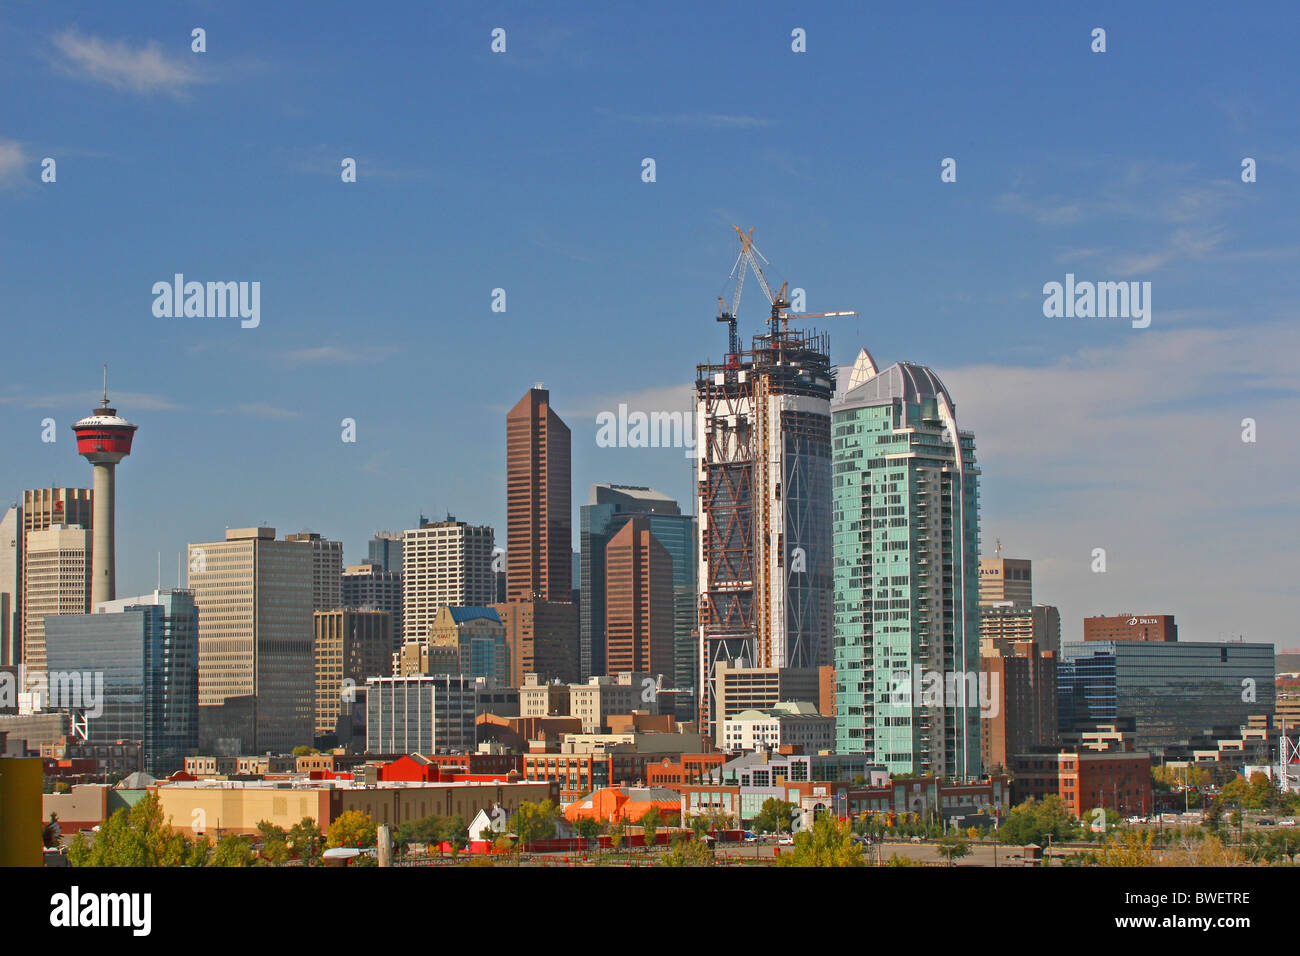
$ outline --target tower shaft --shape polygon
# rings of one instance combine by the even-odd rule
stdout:
[[[93,469],[92,558],[91,607],[101,602],[115,600],[115,464],[95,463]]]

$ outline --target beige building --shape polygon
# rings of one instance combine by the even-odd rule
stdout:
[[[1048,652],[1059,655],[1061,628],[1059,609],[1051,606],[1041,605],[1024,606],[997,605],[980,607],[980,654],[982,658],[1015,654],[1015,644],[1033,644],[1039,653]]]
[[[428,523],[404,533],[402,549],[403,635],[405,641],[426,638],[440,610],[445,607],[484,606],[494,601],[496,592],[495,577],[491,567],[494,538],[493,528],[486,526],[473,526],[450,518],[446,521]]]
[[[353,689],[364,686],[367,678],[388,675],[391,665],[391,618],[387,611],[371,610],[336,609],[314,612],[315,710],[315,735],[322,736],[335,733],[339,719],[343,712],[344,696],[354,700]]]
[[[715,745],[723,748],[725,741],[724,722],[747,710],[765,711],[773,709],[782,701],[811,701],[817,703],[819,713],[828,708],[819,698],[822,688],[820,668],[738,667],[724,660],[718,660],[714,668],[715,732]]]
[[[557,798],[556,788],[546,782],[492,782],[424,783],[383,782],[370,786],[353,785],[350,781],[295,781],[284,787],[262,782],[203,781],[168,783],[157,787],[164,818],[171,817],[173,827],[190,838],[201,833],[214,837],[231,833],[255,834],[258,822],[266,820],[287,830],[309,816],[324,830],[342,813],[355,810],[365,813],[377,823],[394,827],[435,814],[444,816],[459,815],[468,822],[482,809],[490,814],[499,805],[509,816],[524,802],[534,803]]]
[[[1032,604],[1032,576],[1030,559],[980,558],[979,595],[981,607],[1008,602],[1016,606],[1027,606]]]
[[[23,660],[26,690],[43,690],[47,667],[44,619],[46,615],[83,614],[89,612],[92,548],[92,532],[86,528],[57,524],[45,529],[27,532],[24,559],[25,591],[23,602],[24,632]]]
[[[341,542],[326,540],[319,533],[305,532],[286,536],[285,540],[311,547],[313,556],[312,575],[313,610],[320,611],[334,610],[343,606],[341,594],[341,581],[343,570],[343,548]]]
[[[610,715],[631,714],[635,710],[658,715],[657,696],[657,681],[652,675],[630,672],[611,677],[607,676],[592,677],[586,683],[560,684],[541,681],[536,673],[525,674],[520,690],[520,717],[571,716],[580,720],[584,734],[598,734],[607,731]]]
[[[314,720],[313,552],[299,543],[276,540],[273,527],[227,529],[225,540],[188,545],[188,582],[198,609],[200,745],[204,750],[285,751],[311,743]]]
[[[0,593],[8,593],[9,614],[7,623],[0,623],[0,638],[6,639],[6,645],[0,647],[0,663],[17,664],[27,638],[25,633],[26,617],[23,611],[26,582],[24,556],[26,548],[25,539],[30,532],[48,530],[53,524],[92,529],[93,493],[89,488],[45,488],[25,490],[20,502],[11,507],[0,521]]]

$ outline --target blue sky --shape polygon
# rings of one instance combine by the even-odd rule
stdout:
[[[905,359],[932,366],[950,387],[983,466],[983,542],[1035,561],[1035,599],[1061,605],[1066,639],[1078,636],[1085,613],[1175,612],[1185,639],[1237,636],[1297,646],[1297,373],[1298,14],[1293,5],[1092,4],[1087,12],[1032,4],[912,4],[905,15],[852,4],[325,4],[0,5],[0,448],[0,498],[37,485],[90,483],[67,428],[93,405],[105,360],[116,407],[140,426],[134,454],[118,471],[119,591],[152,588],[158,551],[167,585],[183,546],[253,522],[343,539],[346,560],[361,559],[370,532],[411,526],[420,512],[504,526],[504,413],[533,382],[544,382],[574,433],[575,512],[594,480],[649,484],[686,501],[691,483],[682,451],[597,448],[595,417],[600,410],[686,408],[696,363],[722,356],[726,333],[712,319],[737,247],[731,225],[751,226],[776,278],[806,290],[809,311],[857,309],[861,318],[827,320],[836,362],[847,364],[863,345],[884,363]],[[1151,281],[1153,322],[1044,318],[1042,286],[1069,273],[1091,281]],[[262,322],[153,316],[151,286],[179,272],[191,279],[260,281]],[[742,333],[753,335],[765,310],[752,280],[742,306]],[[357,159],[358,182],[340,182],[341,158]],[[207,30],[207,53],[190,52],[191,28]],[[40,442],[42,418],[57,420],[58,442]],[[1257,160],[1258,182],[1241,182],[1242,157]],[[357,443],[340,441],[342,418],[357,420]],[[957,182],[939,182],[944,157],[957,160]],[[1092,28],[1106,29],[1107,52],[1090,52]],[[40,182],[45,156],[57,160],[57,182]],[[1107,573],[1090,571],[1095,547],[1107,549]],[[492,289],[506,289],[507,312],[490,311]],[[489,50],[494,27],[506,29],[506,53]],[[807,31],[807,53],[791,52],[793,28]],[[642,158],[656,160],[656,183],[641,182]],[[1245,417],[1257,420],[1257,442],[1240,441]]]

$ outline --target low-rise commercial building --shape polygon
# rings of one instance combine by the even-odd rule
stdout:
[[[1014,758],[1014,797],[1016,804],[1032,797],[1040,799],[1053,794],[1058,795],[1072,814],[1081,818],[1096,807],[1118,812],[1121,816],[1150,814],[1153,808],[1151,766],[1151,754],[1143,752],[1061,750],[1053,753],[1017,754]]]

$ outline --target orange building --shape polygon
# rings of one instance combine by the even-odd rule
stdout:
[[[602,822],[616,822],[635,823],[652,809],[657,809],[661,819],[680,815],[680,797],[675,791],[660,787],[619,787],[600,789],[569,804],[565,811],[565,817],[571,823],[576,823],[579,819],[590,818]]]

